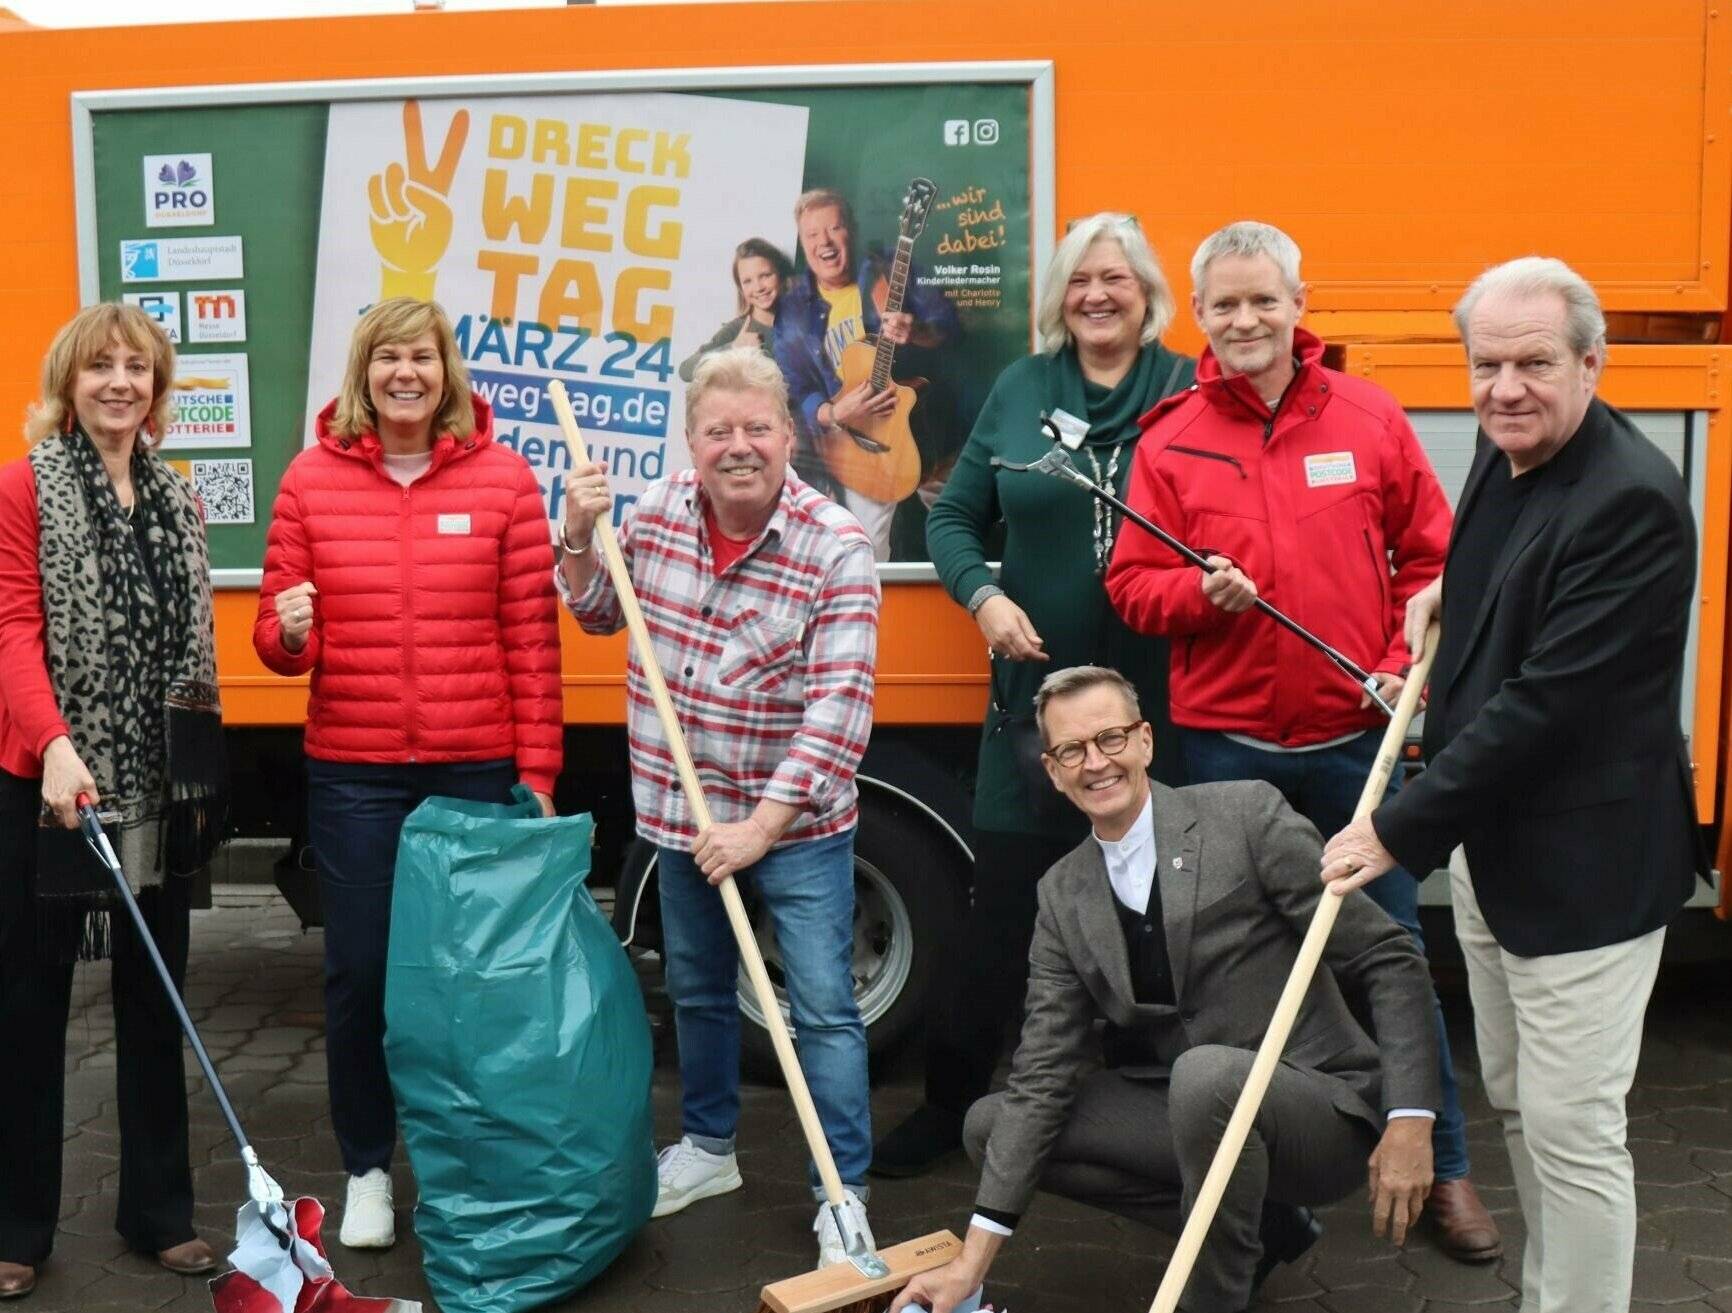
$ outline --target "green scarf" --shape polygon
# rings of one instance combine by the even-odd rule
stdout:
[[[1146,348],[1140,351],[1130,371],[1110,390],[1085,380],[1074,344],[1044,359],[1046,366],[1045,391],[1055,407],[1088,421],[1090,428],[1084,446],[1112,446],[1138,436],[1137,418],[1152,404],[1149,398],[1161,398],[1175,391],[1186,364],[1191,363],[1185,358]],[[1168,376],[1157,378],[1157,371]]]

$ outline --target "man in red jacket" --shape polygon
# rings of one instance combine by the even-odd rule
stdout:
[[[1145,415],[1128,494],[1128,503],[1205,554],[1217,571],[1206,575],[1143,532],[1122,533],[1106,581],[1111,600],[1130,627],[1172,640],[1171,709],[1191,782],[1257,778],[1273,784],[1325,835],[1348,823],[1376,753],[1380,712],[1316,650],[1249,608],[1260,595],[1375,675],[1387,701],[1394,701],[1410,661],[1402,626],[1406,601],[1440,574],[1452,519],[1443,491],[1399,403],[1376,385],[1323,367],[1323,342],[1298,326],[1305,300],[1296,243],[1272,225],[1239,221],[1206,238],[1194,256],[1192,308],[1209,341],[1192,389],[1166,400]],[[1444,1101],[1433,1136],[1436,1181],[1427,1207],[1444,1250],[1469,1262],[1501,1257],[1499,1231],[1470,1183],[1463,1119],[1440,1010],[1436,1016]],[[1423,951],[1415,878],[1403,871],[1372,895]]]

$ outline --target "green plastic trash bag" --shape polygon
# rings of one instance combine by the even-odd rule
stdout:
[[[593,822],[589,815],[544,819],[532,794],[519,786],[509,806],[431,798],[414,811],[403,828],[397,859],[387,975],[385,1051],[403,1136],[420,1191],[414,1219],[427,1281],[444,1313],[515,1313],[567,1296],[601,1273],[648,1220],[657,1193],[651,1118],[652,1048],[640,988],[620,944],[584,884],[590,869]]]

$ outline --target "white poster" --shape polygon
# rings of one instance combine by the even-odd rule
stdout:
[[[174,388],[174,417],[162,446],[166,450],[251,447],[251,435],[248,360],[246,354],[179,354],[176,360]]]
[[[187,342],[192,343],[236,343],[246,340],[246,299],[244,290],[239,288],[190,290],[186,293],[187,309]]]
[[[148,155],[142,157],[146,225],[153,228],[175,226],[200,226],[214,223],[212,155],[208,153]]]
[[[594,457],[609,467],[618,516],[647,484],[687,464],[679,363],[739,311],[732,272],[734,247],[753,235],[794,251],[793,205],[802,188],[807,115],[804,107],[672,94],[621,94],[361,102],[332,105],[327,140],[307,402],[308,425],[339,389],[353,322],[375,300],[400,294],[436,299],[450,314],[476,390],[492,404],[496,439],[522,453],[537,471],[552,519],[563,514],[563,476],[570,466],[547,393],[550,380],[564,381]]]
[[[122,298],[125,303],[139,307],[163,329],[171,344],[181,344],[182,338],[181,300],[179,291],[124,293]]]
[[[220,278],[239,278],[243,276],[243,239],[238,235],[189,238],[163,238],[129,239],[120,241],[120,267],[122,282],[193,281]]]
[[[190,462],[192,482],[203,507],[205,524],[252,524],[255,517],[253,462],[248,458],[195,460]]]

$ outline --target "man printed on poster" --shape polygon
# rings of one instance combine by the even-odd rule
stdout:
[[[938,444],[960,445],[944,418],[941,388],[928,386],[917,394],[912,412],[897,386],[874,387],[870,377],[871,349],[880,338],[911,350],[897,355],[892,384],[910,379],[918,366],[937,361],[934,351],[954,341],[960,327],[950,298],[918,276],[911,263],[899,270],[907,285],[899,312],[887,310],[897,269],[891,256],[876,250],[857,256],[859,230],[851,205],[840,192],[823,187],[802,193],[794,208],[803,265],[777,312],[773,348],[788,385],[801,445],[794,462],[799,474],[839,499],[865,526],[879,561],[890,559],[892,524],[898,508],[936,469],[944,455]],[[904,232],[913,192],[904,207]]]

